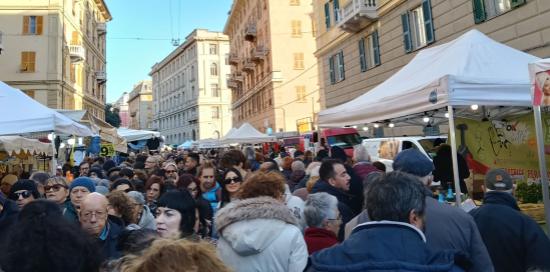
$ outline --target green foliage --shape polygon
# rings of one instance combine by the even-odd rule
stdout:
[[[542,200],[542,188],[540,184],[536,183],[519,182],[518,184],[515,192],[517,197],[518,198],[524,203],[537,203]]]
[[[105,121],[110,124],[114,127],[118,128],[119,127],[121,122],[119,114],[119,110],[117,108],[113,108],[112,105],[113,104],[107,103],[105,106]]]

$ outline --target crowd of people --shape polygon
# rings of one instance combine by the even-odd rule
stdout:
[[[110,158],[86,158],[75,168],[67,164],[53,176],[43,172],[6,174],[1,178],[0,190],[0,272],[53,271],[283,271],[550,271],[550,240],[538,224],[520,211],[514,198],[512,177],[503,169],[492,169],[485,177],[485,197],[482,205],[467,213],[460,208],[437,200],[430,188],[435,177],[451,177],[452,173],[442,171],[440,166],[448,167],[442,157],[431,160],[416,149],[406,149],[398,154],[393,163],[393,171],[387,173],[383,162],[372,162],[365,146],[357,145],[351,158],[339,146],[321,150],[314,155],[311,151],[264,155],[250,147],[215,152],[197,153],[183,150],[157,153],[131,155],[118,165]],[[72,171],[76,179],[65,179],[67,171]],[[441,155],[449,146],[441,145]]]

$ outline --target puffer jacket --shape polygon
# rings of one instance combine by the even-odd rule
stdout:
[[[233,201],[217,212],[215,223],[218,228],[219,238],[217,246],[218,254],[224,263],[236,271],[244,272],[251,271],[303,271],[306,266],[308,258],[308,251],[297,221],[286,205],[270,197],[259,197]]]

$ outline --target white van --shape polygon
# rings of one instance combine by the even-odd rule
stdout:
[[[427,156],[431,160],[435,155],[434,142],[438,139],[439,142],[446,142],[447,138],[446,134],[441,136],[435,136],[401,137],[379,138],[364,139],[362,143],[366,148],[371,158],[371,161],[379,161],[384,163],[386,167],[386,171],[389,172],[393,170],[392,164],[395,157],[400,151],[410,148],[415,148]]]

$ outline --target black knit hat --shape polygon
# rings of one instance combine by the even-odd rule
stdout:
[[[13,195],[12,194],[20,190],[26,190],[31,192],[35,199],[39,199],[40,198],[40,194],[37,189],[37,187],[34,181],[26,179],[21,179],[16,182],[11,188],[10,192],[10,199],[14,199],[11,196]]]

